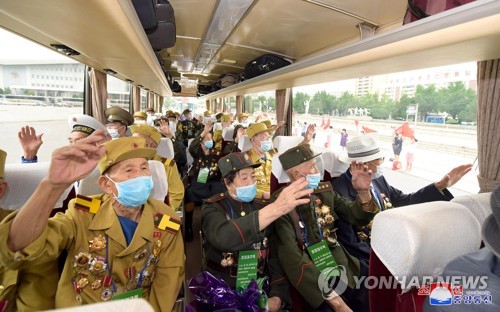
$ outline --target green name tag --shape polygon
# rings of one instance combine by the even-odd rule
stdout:
[[[249,251],[240,251],[239,254],[237,276],[236,285],[236,289],[246,289],[251,280],[256,280],[257,276],[258,254],[258,250],[253,250]]]
[[[206,183],[208,178],[209,172],[209,168],[200,168],[199,173],[197,178],[197,182],[202,183]]]
[[[307,247],[309,254],[317,268],[321,271],[325,270],[327,268],[335,268],[337,265],[335,260],[331,253],[329,248],[325,241],[321,240],[323,241]]]
[[[128,292],[113,296],[112,299],[113,300],[133,299],[136,298],[142,298],[142,288],[139,288]]]

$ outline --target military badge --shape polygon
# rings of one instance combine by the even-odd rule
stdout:
[[[74,266],[75,267],[83,267],[87,266],[90,262],[92,258],[90,254],[85,252],[80,252],[79,254],[75,255]]]
[[[89,242],[89,247],[92,252],[97,252],[106,248],[106,240],[100,233],[99,236],[95,237],[91,240]]]
[[[149,253],[147,248],[144,248],[144,249],[137,251],[134,256],[134,261],[139,261],[145,258],[148,254]]]
[[[85,277],[80,278],[77,282],[76,285],[78,289],[82,289],[86,287],[87,286],[89,282],[87,278]]]
[[[107,300],[111,299],[113,293],[111,289],[109,288],[105,288],[101,294],[100,298],[104,301],[109,301]]]
[[[381,196],[383,200],[384,204],[385,207],[388,208],[388,209],[393,207],[392,202],[391,204],[390,200],[385,194],[381,193]]]
[[[98,257],[93,259],[89,266],[89,270],[92,274],[96,275],[100,275],[106,271],[107,265],[104,257]]]
[[[99,289],[102,285],[102,280],[98,279],[96,279],[91,285],[91,289],[94,290],[95,290]]]

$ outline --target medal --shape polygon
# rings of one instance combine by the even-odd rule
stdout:
[[[94,281],[91,285],[92,290],[96,290],[100,288],[102,285],[102,281],[99,279],[98,279]]]
[[[89,247],[92,252],[97,252],[106,248],[106,240],[100,233],[98,237],[94,237],[90,242],[89,240]]]
[[[161,241],[159,240],[158,239],[155,243],[154,247],[153,248],[153,252],[154,256],[158,257],[160,253],[161,249]]]
[[[148,252],[147,248],[145,248],[145,249],[137,251],[134,256],[134,261],[139,261],[143,259],[147,256]]]
[[[81,305],[82,305],[82,299],[80,294],[77,294],[76,297],[77,302]]]
[[[74,267],[80,266],[78,267],[84,267],[88,265],[92,258],[90,254],[85,252],[81,252],[77,255],[75,255]]]
[[[148,264],[146,265],[150,266],[155,265],[157,263],[158,259],[156,256],[152,255],[150,255],[148,260]]]
[[[101,294],[100,298],[104,301],[109,301],[107,300],[111,299],[113,293],[111,289],[107,288],[105,288]]]
[[[135,289],[137,286],[137,284],[135,280],[133,279],[131,279],[127,282],[126,286],[126,290],[129,291]]]
[[[86,287],[87,286],[89,282],[87,278],[85,277],[81,278],[81,279],[77,281],[76,285],[78,289],[82,289]]]
[[[112,284],[112,280],[111,276],[107,275],[103,278],[103,285],[104,287],[108,287]]]
[[[100,275],[106,271],[107,265],[105,261],[104,262],[105,258],[101,257],[97,257],[99,258],[94,258],[90,264],[89,269],[90,272],[95,275]]]

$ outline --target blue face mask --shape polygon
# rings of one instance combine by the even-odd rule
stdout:
[[[268,140],[266,141],[261,141],[260,148],[261,151],[265,153],[266,152],[270,150],[271,150],[272,146],[272,143]]]
[[[317,188],[321,179],[320,173],[315,173],[317,174],[307,174],[306,178],[309,182],[309,183],[306,187],[306,189],[313,189]]]
[[[213,141],[205,141],[204,144],[207,149],[209,149],[213,148]]]
[[[109,179],[114,183],[116,187],[118,192],[118,196],[115,195],[115,199],[121,204],[126,207],[131,208],[141,206],[146,202],[151,192],[153,185],[153,180],[151,176],[143,176],[132,179],[125,181],[119,183],[114,181],[108,176],[105,176]]]
[[[247,186],[240,187],[236,187],[237,194],[236,195],[238,199],[242,202],[251,202],[255,197],[257,193],[257,187],[255,182],[254,184]]]

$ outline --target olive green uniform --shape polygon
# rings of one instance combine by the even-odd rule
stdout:
[[[333,221],[322,230],[323,235],[337,264],[345,267],[350,288],[355,287],[354,276],[359,276],[360,272],[359,260],[348,253],[345,248],[336,241],[335,228],[335,220],[340,218],[354,225],[366,225],[372,220],[377,212],[366,212],[362,210],[357,202],[350,202],[334,192],[329,182],[320,183],[311,196],[311,202],[304,205],[297,206],[295,210],[275,221],[275,226],[278,239],[277,249],[281,265],[290,282],[310,305],[315,308],[319,307],[325,300],[318,286],[319,271],[314,264],[306,248],[321,241],[318,225],[318,213],[316,209],[327,207]],[[271,202],[277,199],[282,189],[272,193]]]
[[[253,148],[247,152],[250,158],[253,163],[259,163],[262,165],[254,170],[255,171],[257,182],[257,193],[256,198],[261,198],[265,192],[270,192],[271,175],[272,169],[272,157],[277,153],[277,149],[273,149],[265,153],[265,160],[258,155]]]
[[[59,213],[48,221],[48,225],[39,237],[22,251],[14,253],[7,246],[8,235],[13,216],[9,216],[0,226],[0,261],[9,268],[16,269],[22,264],[31,261],[38,263],[46,263],[57,259],[62,250],[67,250],[68,254],[58,286],[56,297],[56,308],[75,306],[80,304],[80,299],[83,304],[100,302],[111,299],[111,295],[115,296],[126,292],[131,289],[139,289],[142,283],[142,295],[153,307],[156,311],[172,311],[177,297],[184,280],[184,250],[182,236],[178,233],[180,221],[176,219],[174,211],[163,203],[150,198],[144,205],[141,217],[129,246],[127,246],[123,231],[108,195],[94,195],[87,201],[80,202],[72,200],[65,214]],[[98,209],[91,210],[89,203]]]
[[[267,205],[269,201],[256,199],[251,202],[245,203],[234,199],[226,192],[214,196],[206,200],[202,207],[202,229],[205,237],[204,246],[205,260],[203,265],[204,269],[223,279],[234,289],[236,280],[238,252],[246,250],[258,250],[259,255],[258,270],[258,276],[266,276],[270,277],[271,289],[268,297],[279,296],[283,302],[290,303],[289,292],[289,284],[281,269],[277,255],[274,242],[275,237],[273,227],[269,226],[261,232],[259,228],[259,210]],[[225,267],[220,264],[222,260],[229,257],[234,260],[234,265]]]

